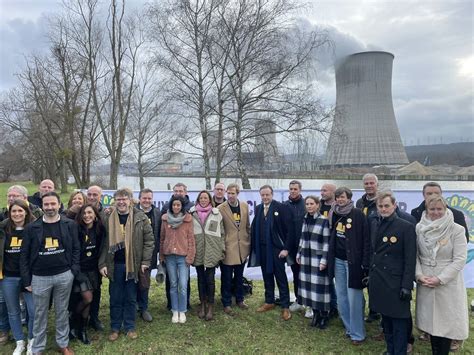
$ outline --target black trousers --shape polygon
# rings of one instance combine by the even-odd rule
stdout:
[[[406,355],[407,349],[408,338],[409,320],[411,318],[394,318],[386,316],[382,314],[382,320],[384,335],[388,353],[396,355]]]
[[[280,304],[282,308],[289,308],[290,301],[289,296],[289,288],[288,281],[285,270],[285,260],[278,257],[280,250],[272,247],[272,252],[273,272],[267,271],[266,260],[266,245],[261,245],[261,267],[265,290],[265,303],[271,304],[275,304],[275,279],[279,290],[280,296]]]
[[[198,284],[199,298],[201,302],[206,302],[210,304],[215,304],[215,267],[210,268],[206,268],[203,266],[196,266]]]
[[[447,338],[434,336],[431,335],[430,338],[431,346],[433,355],[448,355],[450,351],[451,342],[452,340]]]

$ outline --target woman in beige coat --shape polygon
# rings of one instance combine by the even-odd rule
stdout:
[[[198,315],[200,319],[213,320],[213,309],[215,298],[215,273],[216,267],[224,257],[225,247],[225,238],[224,228],[221,215],[218,209],[213,207],[212,202],[212,197],[208,191],[202,190],[198,195],[195,205],[189,210],[193,218],[193,227],[196,243],[196,256],[193,264],[196,268],[198,282],[199,298],[201,303]]]
[[[467,298],[463,275],[463,271],[467,254],[466,241],[463,227],[454,222],[452,213],[447,207],[445,200],[440,195],[435,195],[426,201],[426,209],[423,213],[420,223],[416,226],[418,251],[416,269],[417,292],[416,303],[416,324],[419,329],[431,335],[432,354],[449,354],[451,339],[462,340],[468,338],[468,321]]]

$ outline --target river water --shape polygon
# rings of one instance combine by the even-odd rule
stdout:
[[[205,188],[205,178],[181,177],[147,177],[145,180],[145,186],[154,190],[170,190],[175,183],[182,182],[187,185],[188,190],[200,190]],[[363,189],[361,180],[334,180],[312,179],[299,179],[303,185],[303,189],[318,189],[325,183],[334,183],[337,187],[345,186],[351,189]],[[427,181],[415,180],[379,180],[379,189],[406,190],[415,190],[420,191]],[[291,179],[263,179],[250,179],[252,189],[256,189],[265,184],[269,184],[275,189],[287,189]],[[474,191],[474,181],[437,181],[442,186],[443,190],[451,190]],[[120,175],[118,179],[118,187],[128,187],[134,190],[139,190],[139,177]],[[241,184],[241,180],[237,178],[227,178],[222,180],[224,184],[235,183]]]

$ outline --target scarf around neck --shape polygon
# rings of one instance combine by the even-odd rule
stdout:
[[[211,212],[212,208],[212,204],[208,204],[208,206],[204,207],[202,206],[198,203],[195,207],[197,213],[202,225],[204,225],[205,222],[207,218]]]
[[[128,217],[125,226],[120,225],[119,212],[115,209],[111,214],[108,221],[109,235],[109,253],[114,253],[119,250],[125,248],[126,279],[127,280],[135,280],[135,268],[132,238],[133,228],[133,222],[134,216],[133,207],[130,207]]]
[[[334,201],[330,210],[328,214],[328,217],[330,228],[332,228],[333,221],[333,217],[334,213],[335,213],[340,216],[347,216],[352,210],[354,206],[354,204],[352,200],[350,200],[346,205],[342,206],[340,206]]]
[[[434,260],[441,245],[441,240],[448,238],[452,235],[454,224],[454,218],[451,210],[447,208],[444,216],[439,219],[432,221],[427,216],[426,210],[423,211],[421,219],[416,227],[416,231],[419,249],[422,256],[426,256]]]
[[[168,223],[172,229],[177,229],[183,222],[185,215],[185,214],[181,212],[176,216],[170,211],[169,210],[167,214],[168,216],[167,220],[168,222]]]

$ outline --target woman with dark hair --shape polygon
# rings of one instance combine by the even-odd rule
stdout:
[[[469,326],[466,291],[464,283],[463,272],[467,256],[466,240],[463,227],[455,223],[453,214],[447,206],[446,201],[439,195],[435,194],[427,199],[420,222],[416,225],[417,240],[416,279],[417,283],[416,294],[416,325],[422,331],[430,335],[432,353],[438,355],[447,355],[450,351],[451,339],[463,340],[468,338]]]
[[[20,355],[25,349],[25,339],[22,328],[20,302],[20,293],[23,293],[23,297],[25,301],[29,317],[28,322],[28,342],[27,347],[28,353],[31,353],[33,341],[34,306],[32,293],[26,290],[21,282],[20,271],[20,254],[23,237],[23,232],[26,225],[34,220],[27,202],[23,200],[15,200],[9,205],[8,218],[0,223],[0,277],[0,285],[6,302],[10,326],[16,342],[16,347],[13,353],[15,355]]]
[[[160,237],[160,262],[165,262],[167,271],[170,281],[170,292],[172,316],[172,323],[186,323],[187,301],[187,287],[189,275],[189,269],[194,260],[195,254],[195,240],[193,230],[192,217],[185,209],[185,201],[183,197],[173,195],[169,203],[169,208],[166,214],[162,215],[162,221]]]
[[[76,337],[85,344],[90,344],[87,333],[87,329],[90,307],[93,297],[93,292],[100,287],[98,260],[102,243],[105,238],[105,229],[101,221],[97,208],[89,203],[81,207],[76,217],[76,222],[78,225],[78,235],[81,248],[80,259],[80,272],[75,278],[71,295],[72,301],[73,322],[74,326],[71,334]]]
[[[367,220],[362,211],[354,207],[352,199],[352,191],[346,187],[341,187],[335,190],[335,201],[328,216],[331,232],[328,255],[329,278],[335,278],[336,291],[339,314],[343,322],[347,335],[351,340],[353,345],[360,345],[365,339],[364,313],[365,303],[363,289],[367,286],[362,280],[368,276],[370,257],[370,241]]]
[[[213,201],[209,191],[203,190],[198,194],[195,205],[190,210],[193,220],[193,227],[196,245],[196,253],[193,265],[196,267],[198,282],[199,298],[201,303],[198,315],[200,319],[213,320],[213,309],[215,298],[215,270],[217,265],[224,259],[225,247],[225,236],[222,216],[217,208],[213,208]]]
[[[310,307],[313,311],[313,318],[310,326],[326,329],[328,324],[329,318],[330,302],[331,298],[330,287],[331,282],[328,276],[327,263],[327,257],[329,246],[329,240],[330,232],[328,220],[319,213],[320,201],[318,197],[312,196],[308,196],[304,199],[306,211],[303,221],[301,237],[296,257],[297,263],[301,266],[299,275],[300,283],[298,298],[303,306]]]

